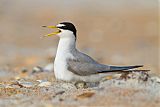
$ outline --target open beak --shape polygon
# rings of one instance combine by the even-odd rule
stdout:
[[[59,34],[61,31],[55,26],[41,26],[43,27],[55,29],[59,30],[57,31],[43,36],[44,37],[53,36]]]

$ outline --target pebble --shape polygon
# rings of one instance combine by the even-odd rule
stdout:
[[[81,82],[76,82],[75,85],[77,89],[87,88],[87,86],[86,82],[80,81]]]
[[[92,97],[95,93],[96,92],[85,92],[81,94],[76,96],[76,99],[84,99]]]
[[[39,85],[37,86],[42,87],[47,87],[51,86],[51,82],[43,80],[37,80],[39,83]]]
[[[152,76],[154,77],[151,77],[151,81],[155,82],[160,83],[160,78],[156,76]]]
[[[49,63],[51,64],[48,64],[42,69],[47,72],[51,72],[54,71],[54,67],[53,63]]]
[[[34,84],[32,82],[24,81],[17,81],[17,85],[21,86],[19,87],[24,87],[29,88],[30,87],[34,87]]]
[[[28,72],[28,69],[27,68],[23,68],[22,67],[21,72],[24,73]]]
[[[43,68],[39,66],[37,66],[32,69],[32,73],[34,73],[43,72]]]

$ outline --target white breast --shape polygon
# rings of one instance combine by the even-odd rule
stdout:
[[[65,55],[65,56],[61,54],[57,55],[59,56],[56,56],[54,64],[54,71],[56,79],[68,81],[74,80],[72,79],[76,76],[73,76],[76,74],[71,73],[73,72],[68,71],[67,61],[66,61],[68,57],[72,57],[72,55],[66,54]]]
[[[56,56],[54,64],[54,70],[55,76],[57,79],[61,79],[62,81],[63,77],[64,79],[66,74],[67,68],[66,58],[61,55],[57,55],[59,56]]]
[[[73,73],[68,71],[67,68],[68,67],[67,64],[67,59],[73,57],[71,52],[70,52],[72,49],[72,52],[74,48],[75,50],[75,40],[72,38],[61,38],[59,42],[56,56],[54,63],[54,71],[56,79],[64,80],[69,81],[72,79],[74,74]]]

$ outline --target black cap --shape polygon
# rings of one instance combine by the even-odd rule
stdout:
[[[58,27],[58,28],[66,30],[68,30],[72,31],[76,38],[76,33],[77,31],[75,27],[72,23],[68,22],[61,22],[60,24],[66,25],[64,26]]]

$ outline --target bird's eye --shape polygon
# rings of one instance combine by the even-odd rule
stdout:
[[[60,29],[58,31],[59,33],[62,32]]]

